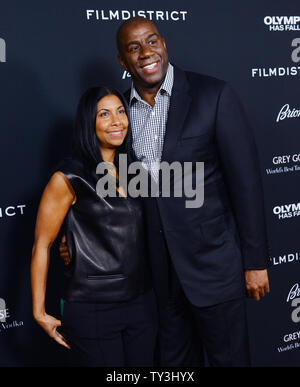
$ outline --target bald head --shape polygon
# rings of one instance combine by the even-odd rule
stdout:
[[[128,19],[122,23],[117,32],[116,37],[116,39],[117,47],[120,54],[122,50],[122,38],[123,36],[130,27],[138,27],[139,25],[146,24],[150,24],[157,32],[159,35],[159,32],[156,26],[153,22],[146,18],[144,17],[139,16]]]

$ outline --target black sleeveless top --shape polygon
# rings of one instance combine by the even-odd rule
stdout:
[[[139,295],[149,288],[149,270],[147,266],[145,238],[145,225],[142,207],[142,202],[140,198],[125,198],[120,195],[116,197],[101,197],[97,195],[95,176],[80,161],[74,158],[65,158],[56,169],[64,174],[72,186],[77,198],[76,202],[72,205],[67,214],[64,223],[64,229],[71,260],[70,264],[65,267],[65,286],[63,298],[70,301],[93,303],[102,302],[117,302],[129,300]]]

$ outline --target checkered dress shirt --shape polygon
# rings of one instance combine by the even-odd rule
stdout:
[[[168,113],[174,78],[174,67],[169,63],[165,79],[155,97],[155,104],[153,107],[146,102],[141,98],[132,83],[130,99],[130,115],[132,128],[133,148],[138,159],[150,172],[153,178],[157,181],[159,165],[162,153]]]

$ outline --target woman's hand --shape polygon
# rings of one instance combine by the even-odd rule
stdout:
[[[69,349],[71,348],[62,334],[60,334],[57,330],[57,328],[61,326],[61,321],[48,314],[44,314],[43,316],[39,316],[35,317],[35,319],[40,326],[45,330],[48,335],[52,338],[59,344]]]
[[[70,261],[70,257],[67,244],[66,241],[66,237],[67,236],[63,235],[61,240],[60,243],[59,248],[60,256],[63,260],[65,265],[69,265]]]

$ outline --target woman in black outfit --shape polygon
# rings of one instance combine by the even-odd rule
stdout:
[[[110,178],[118,180],[118,155],[127,155],[127,164],[132,161],[130,128],[128,124],[127,107],[124,98],[118,91],[104,87],[96,87],[88,90],[82,97],[78,106],[74,137],[74,152],[71,158],[64,159],[50,179],[43,193],[38,212],[36,225],[31,268],[31,278],[33,301],[33,314],[35,319],[48,334],[60,344],[70,349],[72,365],[91,366],[152,366],[157,326],[155,298],[148,278],[149,272],[147,265],[142,207],[141,198],[131,198],[124,188],[116,184],[116,195],[109,197],[99,197],[96,188],[97,182],[103,175],[96,175],[96,167],[101,162],[105,162],[108,167]],[[72,261],[65,269],[64,303],[62,321],[47,314],[45,310],[46,285],[49,262],[49,250],[63,224]]]

